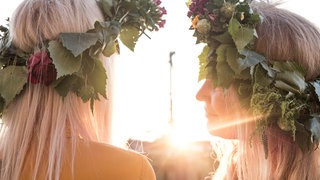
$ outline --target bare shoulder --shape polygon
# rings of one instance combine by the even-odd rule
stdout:
[[[122,179],[153,180],[155,179],[155,175],[152,167],[147,157],[144,155],[131,150],[128,150],[111,145],[93,142],[82,142],[77,143],[74,161],[75,175],[79,177],[90,177],[99,175],[99,177],[117,179]]]

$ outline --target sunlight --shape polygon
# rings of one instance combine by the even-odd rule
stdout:
[[[177,149],[182,150],[188,149],[188,147],[192,144],[193,140],[191,140],[188,136],[187,132],[186,132],[182,130],[174,130],[170,137],[170,142],[169,142],[171,146],[172,146]]]
[[[248,118],[246,119],[241,119],[230,122],[227,122],[215,125],[214,127],[210,127],[209,131],[213,131],[221,129],[223,129],[234,126],[247,123],[250,122],[255,121],[255,119],[253,118]],[[257,116],[256,119],[259,119]]]

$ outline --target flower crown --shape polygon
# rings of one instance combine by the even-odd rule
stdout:
[[[228,88],[232,83],[237,91],[243,105],[251,109],[256,118],[257,128],[254,134],[259,134],[265,148],[266,158],[268,153],[268,140],[266,135],[268,127],[276,127],[286,134],[291,134],[293,139],[299,146],[304,153],[310,151],[319,146],[320,134],[320,78],[310,81],[304,79],[306,72],[302,66],[296,62],[290,61],[276,61],[268,60],[262,55],[255,52],[253,46],[258,36],[256,32],[256,26],[264,20],[250,8],[248,0],[190,0],[188,3],[189,9],[188,16],[192,21],[192,25],[189,29],[194,30],[194,35],[197,39],[196,43],[207,43],[199,57],[200,70],[199,75],[199,81],[203,79],[210,79],[215,87],[219,87]]]
[[[105,16],[105,22],[95,22],[94,29],[90,29],[85,33],[61,33],[58,39],[44,42],[44,47],[32,53],[25,52],[13,46],[9,40],[9,32],[8,28],[4,26],[0,26],[0,51],[0,119],[5,108],[29,83],[34,84],[43,84],[47,86],[52,86],[64,98],[69,92],[73,92],[85,102],[90,101],[92,110],[94,100],[99,100],[99,94],[106,99],[106,84],[107,74],[99,58],[101,54],[108,57],[115,53],[119,53],[118,37],[124,45],[133,51],[136,43],[141,35],[145,34],[145,30],[151,31],[155,31],[164,26],[165,22],[162,15],[166,14],[166,9],[160,6],[161,0],[137,0],[133,1],[123,0],[96,0]]]

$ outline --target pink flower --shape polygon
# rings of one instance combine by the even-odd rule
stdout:
[[[34,84],[40,83],[43,84],[47,86],[51,84],[56,78],[57,74],[54,64],[53,64],[51,59],[48,55],[46,51],[39,51],[41,52],[37,52],[30,56],[28,60],[28,67],[27,65],[28,71],[28,81]]]
[[[165,14],[167,14],[167,12],[165,8],[163,7],[159,7],[159,9],[161,13],[160,14],[161,16]]]
[[[161,28],[163,28],[166,22],[166,20],[160,20],[162,21],[158,22],[158,26]]]
[[[161,0],[154,0],[154,2],[158,5],[162,4],[161,3]]]

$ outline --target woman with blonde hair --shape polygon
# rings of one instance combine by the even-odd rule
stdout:
[[[9,29],[1,25],[0,58],[0,116],[2,120],[0,151],[2,161],[0,180],[37,179],[124,179],[143,179],[147,180],[155,179],[155,174],[147,158],[135,152],[115,147],[109,144],[111,139],[111,105],[112,99],[110,81],[111,61],[118,51],[118,37],[132,50],[140,35],[146,30],[156,30],[164,24],[162,16],[165,12],[158,1],[143,0],[134,2],[125,1],[85,0],[24,0],[16,9],[9,21]],[[149,13],[140,13],[144,11]]]
[[[315,180],[320,178],[320,151],[318,147],[320,138],[320,96],[319,92],[320,66],[320,34],[318,28],[301,16],[286,10],[278,8],[276,4],[261,2],[253,2],[233,0],[218,0],[214,1],[200,0],[191,0],[188,16],[192,19],[192,26],[198,43],[202,42],[207,43],[200,57],[200,79],[206,79],[203,85],[197,94],[197,99],[204,102],[208,124],[208,129],[212,135],[235,141],[234,150],[221,156],[219,167],[213,172],[212,179],[242,179],[246,180],[289,179],[302,179]],[[215,144],[215,148],[219,149],[219,144]]]

